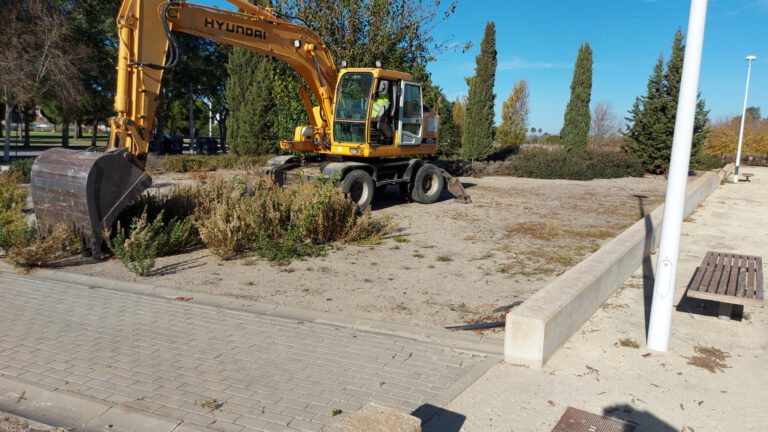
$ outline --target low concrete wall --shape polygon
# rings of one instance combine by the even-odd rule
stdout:
[[[514,309],[507,315],[505,333],[505,362],[541,368],[547,361],[641,265],[643,261],[658,244],[664,206],[660,206],[580,263],[567,271],[535,294],[522,305]],[[731,165],[718,173],[708,172],[689,184],[686,197],[685,216],[689,214],[713,191],[720,185],[721,181],[733,169]]]

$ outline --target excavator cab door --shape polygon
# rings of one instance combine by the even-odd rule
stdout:
[[[422,141],[423,127],[422,121],[423,115],[423,109],[421,84],[414,82],[402,81],[398,93],[398,129],[398,144],[403,146],[412,145],[420,145]]]

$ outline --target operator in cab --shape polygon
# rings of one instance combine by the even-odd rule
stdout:
[[[389,82],[385,80],[381,80],[373,102],[372,113],[372,120],[381,132],[383,138],[384,144],[391,144],[393,136],[392,119],[388,113],[391,106],[391,102],[389,98]]]

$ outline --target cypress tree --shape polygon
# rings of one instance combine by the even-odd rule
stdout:
[[[683,32],[678,28],[674,38],[670,57],[664,69],[663,55],[658,60],[648,84],[647,94],[636,99],[627,119],[629,125],[625,133],[624,148],[626,152],[641,162],[647,171],[656,172],[666,172],[669,166],[683,66],[685,45]],[[702,147],[709,129],[708,111],[700,95],[697,103],[691,152],[691,159],[694,166],[698,162]]]
[[[587,145],[591,119],[589,106],[591,98],[592,78],[592,51],[588,43],[584,43],[579,49],[572,79],[570,99],[566,108],[563,127],[560,134],[562,139],[563,145],[567,151],[585,151]]]
[[[272,66],[268,58],[241,48],[234,48],[231,53],[227,67],[229,75],[226,88],[226,96],[230,112],[228,118],[229,135],[228,140],[233,151],[240,155],[260,155],[277,151],[277,137],[275,133],[275,103],[270,82],[266,78],[271,76]],[[260,79],[256,77],[265,77]]]
[[[497,56],[495,36],[495,26],[494,22],[488,22],[482,39],[480,52],[476,59],[476,67],[475,76],[468,80],[469,86],[469,91],[465,114],[462,141],[462,148],[461,153],[463,158],[469,160],[476,160],[485,158],[490,154],[493,137],[495,95],[493,91],[497,64]]]

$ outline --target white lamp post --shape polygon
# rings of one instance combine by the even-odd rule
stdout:
[[[668,351],[669,340],[682,224],[695,116],[696,109],[707,5],[707,0],[691,0],[691,4],[687,36],[670,163],[662,226],[649,325],[647,343],[648,348],[657,351]]]
[[[740,165],[741,151],[743,140],[743,136],[748,97],[749,86],[751,67],[751,63],[758,58],[754,55],[750,55],[745,58],[748,62],[748,68],[744,101],[743,109],[742,113],[740,130],[738,142],[736,159],[735,164],[735,171],[733,177],[733,183],[738,183],[739,171]]]

